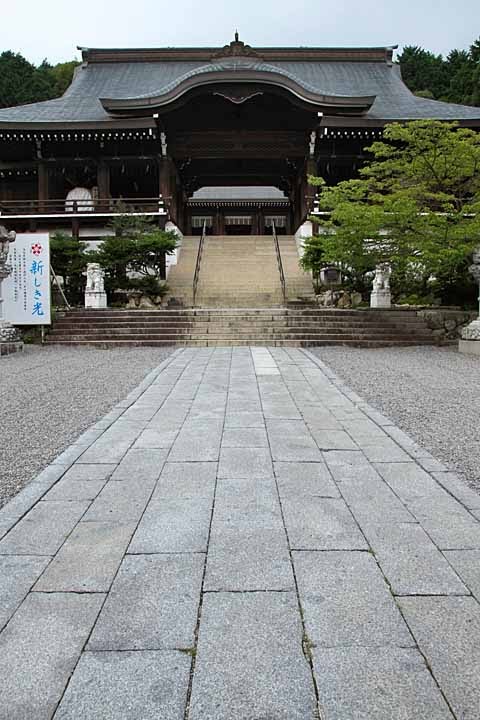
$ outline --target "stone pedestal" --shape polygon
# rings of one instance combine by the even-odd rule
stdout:
[[[381,308],[383,309],[391,307],[391,293],[389,289],[379,289],[371,292],[370,299],[370,308]]]
[[[103,309],[107,308],[107,297],[106,292],[85,290],[85,308],[92,309]]]
[[[459,342],[459,351],[466,354],[476,355],[480,356],[480,317],[462,329],[462,337]]]
[[[6,342],[0,341],[0,357],[1,357],[23,351],[24,347],[23,341],[13,342]]]
[[[8,322],[3,320],[3,311],[2,286],[3,280],[9,276],[12,270],[11,266],[7,263],[9,248],[9,244],[15,241],[16,235],[14,231],[8,232],[4,226],[0,226],[0,357],[23,350],[23,342],[19,331]]]
[[[459,342],[459,352],[480,356],[480,248],[477,248],[473,254],[473,263],[469,268],[470,272],[479,285],[479,317],[463,328],[461,338]]]
[[[469,340],[465,340],[459,339],[459,351],[464,354],[476,355],[476,356],[480,357],[480,341]]]

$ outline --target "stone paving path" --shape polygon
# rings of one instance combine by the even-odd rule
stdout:
[[[480,498],[382,416],[368,407],[313,356],[299,349],[221,348],[178,350],[118,406],[77,441],[0,512],[0,719],[7,720],[100,718],[110,720],[479,720],[480,710]]]

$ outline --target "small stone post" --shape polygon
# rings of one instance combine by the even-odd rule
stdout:
[[[480,247],[473,252],[473,264],[468,268],[471,274],[477,282],[479,286],[479,317],[470,323],[462,329],[462,336],[459,342],[459,351],[463,353],[479,355],[480,357]]]
[[[370,308],[391,308],[391,297],[390,282],[391,268],[388,263],[381,263],[376,266],[371,295],[370,298]]]
[[[92,309],[103,309],[107,308],[107,297],[104,286],[104,282],[105,272],[98,263],[89,263],[87,266],[87,282],[85,292],[85,308]]]
[[[3,319],[3,305],[2,288],[3,280],[7,278],[12,272],[12,268],[7,262],[9,251],[9,245],[16,240],[16,233],[13,231],[8,232],[4,226],[0,226],[0,356],[9,354],[23,350],[23,343],[19,331],[9,323]]]

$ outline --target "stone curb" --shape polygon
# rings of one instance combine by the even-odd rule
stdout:
[[[90,445],[94,443],[153,383],[163,370],[179,355],[184,352],[184,348],[178,348],[144,378],[142,382],[122,401],[116,404],[108,413],[80,435],[75,442],[59,455],[35,477],[15,496],[0,509],[0,539],[4,537],[22,518],[62,477]]]

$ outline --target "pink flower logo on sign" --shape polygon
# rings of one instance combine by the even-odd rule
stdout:
[[[36,244],[32,244],[31,249],[32,254],[36,255],[37,256],[41,254],[42,252],[42,245],[38,243],[34,243]]]

